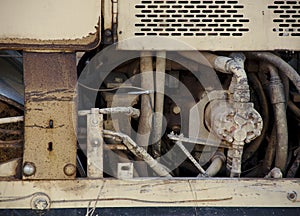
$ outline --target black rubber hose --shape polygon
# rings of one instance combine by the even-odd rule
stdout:
[[[245,54],[247,55],[246,56],[250,58],[254,58],[267,61],[268,62],[277,67],[282,74],[287,76],[295,86],[300,94],[300,77],[296,70],[290,65],[278,56],[272,53],[268,52],[249,52]]]
[[[262,85],[255,73],[249,73],[248,76],[249,81],[252,85],[251,86],[257,94],[260,106],[262,110],[261,109],[261,114],[263,119],[264,125],[260,136],[254,140],[244,152],[243,157],[243,162],[244,162],[254,155],[253,154],[257,151],[257,150],[261,144],[265,137],[266,132],[269,126],[269,114],[267,98],[263,89]]]

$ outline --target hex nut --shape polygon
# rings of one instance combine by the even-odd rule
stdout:
[[[65,175],[70,176],[74,175],[76,172],[76,166],[72,164],[68,164],[64,166],[64,171]]]

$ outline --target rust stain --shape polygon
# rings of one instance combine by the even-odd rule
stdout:
[[[80,38],[75,39],[71,39],[49,40],[40,40],[29,38],[0,38],[0,49],[5,49],[28,50],[26,51],[35,50],[46,50],[63,51],[86,50],[90,50],[96,48],[100,43],[100,17],[97,24],[95,27],[95,32],[90,32],[87,36]]]

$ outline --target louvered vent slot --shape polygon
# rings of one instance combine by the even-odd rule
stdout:
[[[184,0],[141,0],[140,3],[135,5],[136,10],[138,11],[135,15],[139,21],[135,23],[135,36],[176,36],[183,37],[181,36],[191,37],[212,36],[239,37],[245,35],[249,30],[248,24],[250,20],[244,16],[244,5],[239,3],[239,1],[225,0],[204,1]]]
[[[273,22],[274,26],[273,28],[273,32],[275,32],[281,37],[287,37],[300,36],[300,1],[273,1],[273,4],[269,5],[268,7],[273,13],[274,17]]]

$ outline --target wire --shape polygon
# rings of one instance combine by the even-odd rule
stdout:
[[[139,87],[131,86],[123,86],[107,89],[97,89],[89,87],[83,84],[78,82],[79,85],[89,90],[93,91],[102,92],[106,92],[115,91],[121,89],[132,89],[144,91],[146,92],[150,90],[147,90]]]

